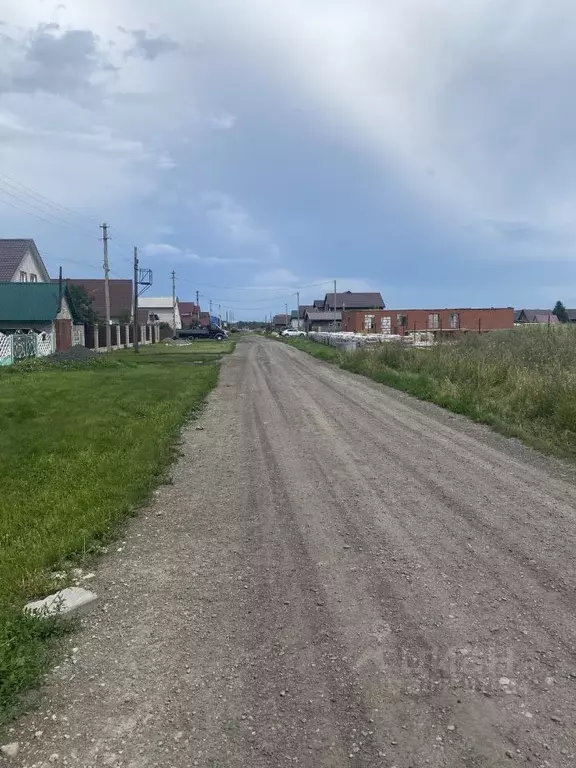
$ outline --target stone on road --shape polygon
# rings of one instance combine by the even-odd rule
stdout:
[[[39,709],[21,720],[7,741],[19,741],[21,765],[120,766],[126,768],[209,766],[246,767],[500,766],[511,764],[567,768],[576,762],[576,489],[571,471],[465,420],[322,363],[280,343],[254,338],[240,343],[235,354],[224,363],[219,384],[201,418],[202,431],[187,427],[172,484],[158,490],[154,503],[129,525],[119,550],[104,558],[95,581],[100,602],[71,641],[70,657],[55,671],[40,696]]]

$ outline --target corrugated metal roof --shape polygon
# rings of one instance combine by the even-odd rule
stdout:
[[[307,312],[306,317],[308,320],[313,322],[324,321],[328,322],[342,319],[342,312],[340,311],[333,312],[332,310],[328,312]]]
[[[385,306],[381,293],[377,292],[348,292],[342,293],[336,293],[336,309],[343,307],[353,309],[383,309]],[[326,310],[334,308],[334,293],[326,293],[324,304]]]
[[[139,300],[139,305],[148,309],[173,309],[173,300],[171,296],[165,297],[156,297],[142,296]]]
[[[34,283],[0,282],[0,322],[7,323],[45,323],[52,322],[57,316],[59,309],[59,287],[57,283]]]

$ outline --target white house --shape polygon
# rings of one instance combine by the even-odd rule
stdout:
[[[151,297],[144,295],[139,298],[139,311],[145,310],[149,314],[155,315],[160,323],[166,323],[174,328],[174,314],[176,323],[175,330],[182,329],[182,324],[177,299],[175,306],[172,297]]]
[[[0,282],[38,282],[43,283],[50,282],[50,277],[33,239],[0,239]]]

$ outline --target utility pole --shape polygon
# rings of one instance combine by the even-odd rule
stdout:
[[[197,289],[196,293],[196,297],[197,315],[197,319],[198,325],[200,322],[200,311],[199,296],[199,292]]]
[[[133,344],[135,353],[139,353],[139,335],[138,312],[138,302],[139,280],[139,271],[138,250],[136,246],[134,246],[134,286],[133,309]]]
[[[335,279],[334,282],[334,330],[335,332],[337,327],[336,314],[336,306],[337,288],[337,284]]]
[[[301,329],[300,320],[300,303],[299,292],[296,293],[297,299],[297,308],[298,316],[297,329],[299,330]]]
[[[218,319],[220,325],[221,323],[221,306],[219,303],[218,308]]]
[[[109,277],[108,240],[108,225],[104,222],[101,226],[103,233],[102,239],[103,243],[103,265],[105,282],[104,286],[105,308],[106,330],[106,348],[109,353],[111,350],[111,336],[110,313]]]
[[[288,327],[288,305],[286,302],[285,307],[286,312],[285,317],[286,323],[286,327]]]
[[[209,304],[209,319],[210,325],[212,322],[212,299],[210,299]]]
[[[173,328],[174,336],[176,336],[176,274],[173,270],[171,275],[172,279],[172,291],[173,305],[172,310],[173,324]]]

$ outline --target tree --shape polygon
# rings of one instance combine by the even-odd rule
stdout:
[[[100,320],[92,305],[93,300],[81,286],[68,284],[67,289],[76,323],[95,324]]]
[[[558,318],[559,322],[564,323],[568,323],[569,319],[567,311],[565,307],[561,301],[557,301],[553,310],[553,314]]]

